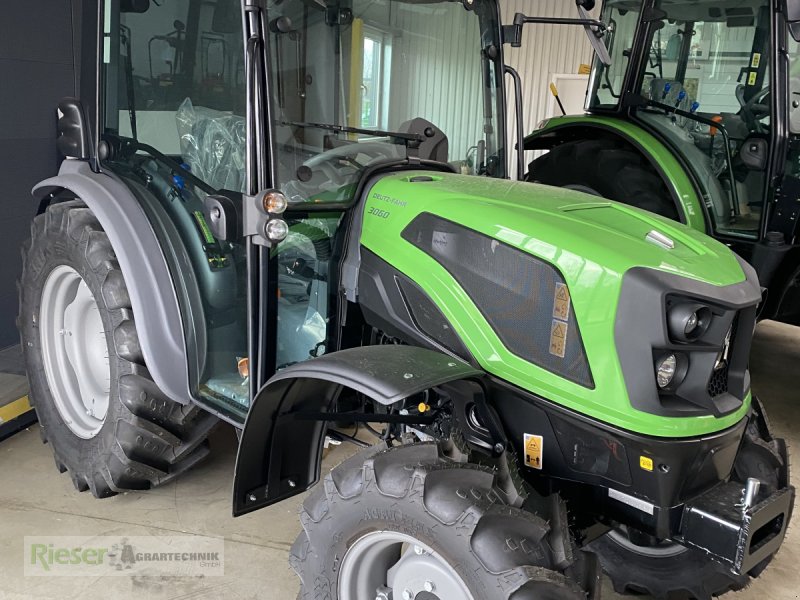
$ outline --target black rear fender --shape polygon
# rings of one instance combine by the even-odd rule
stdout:
[[[239,516],[299,494],[315,484],[319,478],[326,422],[304,417],[322,412],[329,412],[344,388],[363,394],[381,405],[390,405],[422,391],[461,379],[479,379],[483,373],[460,360],[439,352],[414,346],[387,345],[355,348],[336,352],[282,369],[266,383],[253,400],[240,441],[233,488],[233,515]]]

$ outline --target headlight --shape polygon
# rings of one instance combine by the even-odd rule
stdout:
[[[659,387],[663,389],[670,385],[674,379],[677,368],[677,359],[675,354],[669,354],[664,356],[663,356],[656,361],[656,380]]]
[[[264,227],[266,237],[272,242],[278,242],[283,240],[288,234],[288,225],[283,219],[270,219]]]
[[[698,304],[682,303],[674,306],[669,309],[667,315],[667,321],[669,333],[672,338],[678,341],[685,342],[690,342],[698,339],[707,331],[713,317],[712,313],[709,307]]]

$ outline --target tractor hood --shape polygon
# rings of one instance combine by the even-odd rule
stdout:
[[[423,171],[409,171],[383,176],[372,184],[365,199],[360,241],[362,261],[357,292],[363,308],[377,315],[381,310],[390,324],[409,314],[419,332],[446,319],[440,330],[450,335],[431,344],[467,358],[494,376],[574,410],[628,430],[659,436],[699,436],[734,425],[749,409],[749,378],[740,381],[747,389],[723,410],[715,410],[701,384],[686,406],[660,402],[653,369],[653,357],[670,345],[665,332],[669,297],[712,303],[728,320],[745,307],[754,314],[760,291],[753,271],[724,245],[686,226],[635,208],[574,191],[529,183]],[[403,299],[384,310],[377,306],[399,292]],[[625,366],[630,356],[641,360],[635,370]],[[639,334],[648,323],[653,325],[650,339]],[[631,291],[633,280],[644,281],[642,291]]]
[[[620,276],[632,267],[649,267],[720,286],[744,281],[745,276],[735,255],[724,245],[679,223],[617,202],[607,201],[579,192],[531,183],[425,172],[412,172],[383,178],[371,188],[367,202],[365,226],[377,215],[383,232],[390,223],[402,228],[419,213],[428,212],[480,232],[557,265],[566,276],[591,264]],[[365,245],[370,246],[369,237],[365,236]]]

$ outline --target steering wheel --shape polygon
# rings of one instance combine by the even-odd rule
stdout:
[[[741,108],[739,112],[751,132],[765,133],[766,127],[760,120],[770,115],[769,98],[770,86],[765,86],[754,95],[750,100],[746,101],[744,99],[745,86],[740,84],[736,89],[736,96]]]
[[[323,152],[305,161],[302,166],[310,168],[312,172],[321,171],[327,179],[339,187],[352,182],[353,170],[360,170],[375,159],[395,157],[393,145],[387,142],[370,141],[346,144]],[[365,163],[360,163],[355,159],[360,155],[367,155],[370,159]],[[351,167],[343,167],[340,163],[344,161],[350,163]]]

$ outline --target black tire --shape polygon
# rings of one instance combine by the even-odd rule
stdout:
[[[576,582],[554,570],[554,558],[547,540],[548,524],[538,516],[506,504],[494,473],[489,469],[468,463],[458,463],[446,458],[436,443],[420,443],[387,449],[384,444],[364,450],[333,469],[305,501],[301,514],[303,530],[291,548],[290,563],[301,580],[300,600],[334,600],[339,598],[338,579],[346,552],[360,539],[373,531],[389,531],[409,535],[439,554],[458,574],[476,600],[585,600],[586,594]]]
[[[610,579],[615,590],[621,594],[648,594],[658,600],[710,600],[713,596],[744,588],[750,579],[747,575],[734,576],[722,565],[711,560],[697,550],[686,549],[678,555],[656,558],[641,554],[622,545],[607,534],[591,543],[588,548],[597,554],[600,559],[604,571]]]
[[[23,269],[20,285],[20,313],[18,322],[30,386],[30,399],[39,420],[42,439],[51,446],[58,470],[69,474],[77,491],[90,490],[95,497],[104,498],[126,490],[144,490],[166,482],[193,466],[208,454],[207,436],[218,419],[193,405],[183,406],[169,399],[157,388],[144,365],[127,288],[109,240],[91,211],[78,200],[53,204],[33,221],[30,240],[22,247]],[[68,427],[54,402],[45,371],[38,324],[44,286],[50,273],[62,264],[73,268],[84,280],[95,299],[103,325],[108,351],[110,371],[109,406],[102,426],[94,437],[83,440]]]
[[[567,142],[556,147],[530,163],[525,180],[558,187],[574,187],[583,191],[591,190],[599,196],[634,206],[675,220],[679,218],[675,204],[661,177],[639,152],[622,142],[601,139]]]

